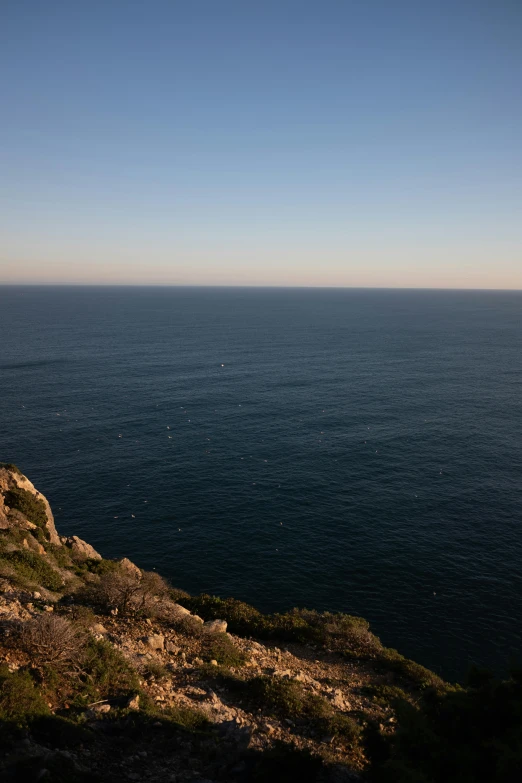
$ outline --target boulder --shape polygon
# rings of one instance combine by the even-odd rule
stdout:
[[[118,562],[121,568],[139,578],[141,578],[142,574],[141,570],[133,563],[129,559],[125,557]]]
[[[340,689],[335,689],[330,697],[331,704],[338,709],[343,710],[350,710],[350,705],[345,699],[344,695]]]
[[[17,488],[25,490],[43,503],[47,519],[46,520],[45,526],[50,542],[59,546],[61,543],[55,527],[54,518],[49,504],[45,496],[36,490],[34,486],[25,476],[9,467],[2,467],[0,470],[0,494],[2,497],[2,510],[3,516],[9,516],[8,508],[3,501],[3,497],[7,491],[12,490]],[[9,509],[10,513],[13,510]]]
[[[61,542],[70,549],[73,556],[78,559],[90,559],[101,560],[102,556],[88,543],[76,536],[71,536],[69,537],[62,537]]]
[[[219,619],[215,619],[215,620],[204,622],[203,627],[203,631],[206,633],[225,633],[227,629],[227,622]]]

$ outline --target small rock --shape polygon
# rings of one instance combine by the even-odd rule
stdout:
[[[160,634],[153,634],[145,639],[148,646],[155,650],[164,650],[164,636]]]
[[[265,722],[260,725],[260,730],[264,733],[270,736],[274,733],[275,729],[273,725],[267,722]]]
[[[33,597],[35,600],[43,598],[40,592],[36,591],[34,592],[33,593]]]
[[[218,664],[217,660],[213,659],[210,661],[210,665],[214,666],[218,666]]]
[[[133,710],[139,710],[140,695],[138,694],[132,696],[127,700],[126,707]],[[146,752],[144,752],[145,754],[146,756]]]
[[[96,704],[92,705],[90,709],[92,712],[99,713],[108,713],[111,709],[111,705],[107,703],[103,703],[99,704]]]
[[[96,634],[105,634],[109,633],[107,631],[101,623],[96,623],[92,626],[91,630]]]
[[[219,619],[215,619],[215,620],[204,622],[203,627],[203,631],[206,633],[225,633],[227,630],[227,622]]]
[[[176,645],[172,642],[168,640],[165,646],[167,652],[177,655],[180,651],[180,647]]]
[[[45,605],[43,608],[44,611],[47,612],[53,612],[54,610],[54,606],[50,605]]]

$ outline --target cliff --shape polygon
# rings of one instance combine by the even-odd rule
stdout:
[[[1,465],[0,472],[0,710],[0,779],[28,781],[125,781],[245,783],[249,781],[394,781],[483,780],[482,738],[459,739],[454,753],[456,719],[483,708],[484,690],[450,686],[427,669],[382,646],[361,617],[301,610],[267,616],[240,601],[209,596],[191,596],[128,560],[108,561],[78,537],[59,538],[48,501],[14,465]],[[522,758],[520,710],[515,737],[501,761],[510,774]],[[498,731],[495,704],[487,703],[491,714],[490,732]],[[517,680],[509,683],[511,699]]]

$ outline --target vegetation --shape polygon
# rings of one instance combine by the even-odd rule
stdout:
[[[0,469],[5,469],[10,471],[22,477],[24,475],[20,469],[15,465],[11,463],[0,462]]]
[[[226,633],[219,633],[217,634],[209,634],[205,637],[202,645],[201,656],[204,661],[209,661],[214,660],[220,665],[227,667],[242,667],[246,661],[246,656],[239,650]]]
[[[46,539],[49,540],[49,532],[46,527],[47,519],[46,507],[43,501],[27,490],[18,487],[9,490],[4,494],[5,503],[11,508],[19,511],[31,522],[41,529]]]
[[[62,577],[49,563],[44,556],[38,554],[27,549],[21,549],[12,551],[5,551],[0,554],[0,565],[9,565],[14,571],[23,585],[27,584],[45,587],[50,590],[60,590],[64,583]]]
[[[0,666],[0,721],[13,727],[21,728],[27,726],[36,717],[49,714],[49,708],[42,692],[35,687],[35,683],[28,671],[20,671],[10,672],[6,666]]]
[[[390,671],[419,688],[435,687],[444,689],[445,684],[435,673],[401,655],[395,650],[383,646],[378,638],[369,629],[369,623],[365,619],[347,614],[294,609],[286,613],[263,614],[250,605],[232,598],[225,599],[204,594],[196,597],[179,597],[179,603],[206,620],[219,618],[227,620],[231,632],[239,635],[288,642],[315,644],[340,653],[350,659],[369,660],[379,671]]]
[[[387,742],[374,743],[371,779],[385,783],[399,783],[413,781],[421,783],[506,783],[518,779],[522,765],[522,678],[520,672],[514,672],[512,678],[503,682],[494,681],[489,675],[478,684],[441,693],[431,689],[424,694],[418,706],[403,702],[398,713],[399,729]]]
[[[30,655],[32,660],[41,664],[50,664],[57,666],[77,660],[84,641],[84,636],[77,627],[73,625],[64,618],[59,616],[44,614],[20,625],[18,633],[18,641],[21,648]]]
[[[117,610],[120,615],[127,616],[153,616],[162,599],[168,597],[168,585],[159,574],[152,572],[141,572],[127,569],[118,564],[114,566],[108,565],[113,561],[100,561],[106,565],[100,567],[101,575],[99,580],[89,583],[80,596],[105,611]]]
[[[83,705],[102,699],[121,697],[132,692],[137,692],[139,688],[139,680],[137,672],[121,654],[108,641],[91,638],[84,648],[76,696],[77,703]]]

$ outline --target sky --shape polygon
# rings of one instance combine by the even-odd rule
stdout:
[[[518,0],[237,0],[2,0],[0,7],[0,283],[150,284],[502,288],[522,289],[522,2]]]

